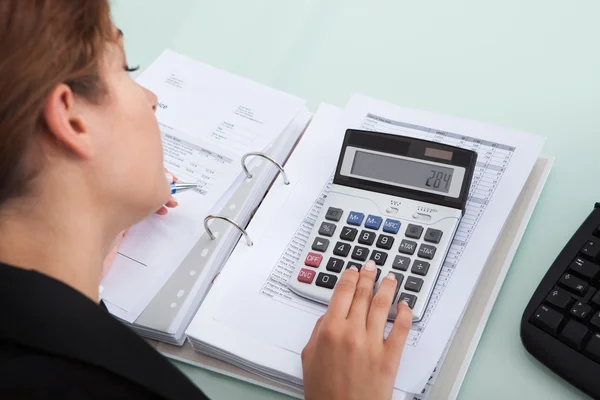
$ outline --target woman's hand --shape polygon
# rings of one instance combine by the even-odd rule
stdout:
[[[307,400],[365,399],[372,400],[388,400],[392,398],[393,388],[402,353],[412,322],[412,312],[406,303],[398,303],[398,313],[388,338],[384,339],[384,330],[397,283],[394,275],[390,274],[383,279],[377,294],[373,296],[376,269],[374,261],[370,261],[358,272],[355,267],[345,270],[336,286],[327,311],[317,322],[311,337],[302,354],[305,396]]]

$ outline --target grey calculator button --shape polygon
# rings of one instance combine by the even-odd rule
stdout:
[[[411,272],[412,273],[418,275],[425,276],[428,272],[430,265],[429,263],[421,260],[415,260],[412,267]]]
[[[431,260],[434,256],[436,251],[436,247],[431,245],[421,244],[421,245],[418,252],[418,256],[427,259]]]
[[[351,249],[351,245],[347,243],[337,242],[334,248],[333,253],[335,255],[346,257],[349,253]]]
[[[400,302],[404,300],[406,301],[411,309],[413,308],[416,302],[417,298],[415,295],[410,294],[403,292],[400,296],[398,300],[398,302]]]
[[[375,232],[363,230],[360,234],[358,240],[359,243],[368,245],[372,245],[374,242],[376,237],[376,233]]]
[[[397,255],[394,260],[392,266],[393,269],[404,271],[408,270],[409,265],[411,260],[410,259],[410,258],[398,255]]]
[[[417,239],[421,237],[423,231],[423,227],[418,225],[410,224],[409,224],[406,229],[405,235],[410,238]]]
[[[405,285],[405,289],[411,291],[415,292],[419,292],[420,291],[423,284],[423,280],[420,278],[409,276],[406,281]]]
[[[371,255],[370,259],[374,261],[375,261],[376,265],[380,266],[384,265],[387,259],[387,253],[375,250],[371,253]]]
[[[424,240],[428,242],[436,243],[436,244],[440,242],[443,232],[440,230],[429,228],[428,228],[425,235]]]
[[[417,244],[416,242],[407,240],[402,240],[400,245],[399,248],[399,252],[402,253],[411,255],[415,252]]]
[[[394,302],[397,296],[399,290],[402,284],[405,276],[399,273],[392,272],[396,277],[397,283],[394,295],[392,302]]]
[[[324,222],[323,221],[318,231],[319,235],[321,235],[331,237],[334,233],[336,229],[336,225],[332,223]]]
[[[344,227],[343,227],[340,233],[340,237],[342,240],[353,241],[358,233],[358,229],[352,228],[346,226]]]
[[[317,277],[315,284],[318,286],[330,289],[334,288],[338,278],[334,275],[323,273],[321,271]]]
[[[343,260],[337,258],[331,257],[328,262],[326,266],[327,271],[337,272],[341,272],[343,268],[344,262]]]
[[[320,238],[321,237],[316,237],[312,245],[312,250],[318,251],[321,252],[325,252],[327,249],[330,243],[328,239]]]
[[[356,260],[362,261],[366,261],[369,254],[369,249],[364,247],[356,246],[352,254],[352,258]]]
[[[394,237],[386,235],[380,235],[377,241],[376,245],[378,248],[382,248],[388,250],[392,248],[394,240]]]
[[[338,208],[330,207],[329,208],[325,216],[327,220],[335,221],[336,222],[340,220],[343,214],[343,210]]]
[[[348,262],[346,268],[347,269],[352,267],[353,266],[355,267],[360,271],[362,267],[362,264],[354,262]]]

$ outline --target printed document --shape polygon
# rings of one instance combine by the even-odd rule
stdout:
[[[179,205],[164,216],[153,215],[130,229],[109,272],[103,280],[101,296],[113,314],[129,322],[136,319],[204,232],[203,220],[242,173],[241,156],[250,151],[262,151],[289,125],[304,104],[302,100],[214,68],[171,51],[167,50],[138,78],[138,82],[155,93],[158,98],[157,116],[162,136],[165,167],[181,181],[199,183],[196,190],[175,195]]]

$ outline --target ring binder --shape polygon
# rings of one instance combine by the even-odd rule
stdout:
[[[253,246],[253,243],[245,229],[240,226],[240,225],[230,218],[225,216],[211,214],[204,218],[204,226],[206,231],[209,235],[212,240],[216,240],[216,237],[213,233],[208,225],[208,221],[212,219],[220,219],[226,221],[234,226],[244,235],[246,242],[248,246]]]
[[[278,162],[268,155],[264,153],[260,152],[250,152],[243,155],[241,161],[242,167],[246,175],[250,180],[253,176],[250,172],[246,166],[245,161],[249,156],[258,156],[266,159],[275,165],[279,170],[283,178],[285,186],[290,184],[284,169]]]

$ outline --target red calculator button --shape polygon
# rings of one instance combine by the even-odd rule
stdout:
[[[316,274],[316,271],[303,268],[299,271],[298,277],[298,281],[310,284],[313,280]]]
[[[322,255],[310,252],[311,253],[308,253],[306,258],[305,261],[305,265],[313,267],[318,268],[321,262],[323,257]]]

